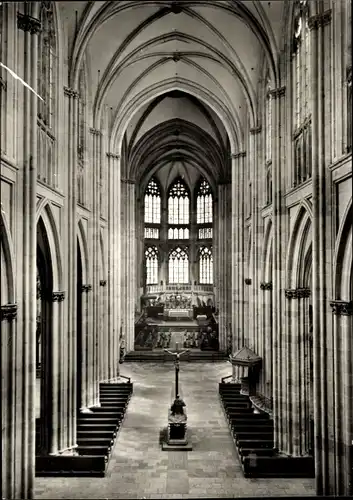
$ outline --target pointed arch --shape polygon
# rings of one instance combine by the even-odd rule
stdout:
[[[53,290],[58,291],[62,289],[63,276],[62,267],[62,262],[60,242],[60,238],[56,221],[51,204],[48,200],[44,199],[37,205],[36,223],[38,224],[39,219],[41,218],[43,222],[48,240],[50,254],[51,256],[53,272]]]
[[[351,301],[353,297],[353,287],[352,283],[353,275],[353,266],[352,261],[353,257],[352,248],[353,243],[352,232],[353,208],[351,199],[348,205],[338,231],[335,248],[334,267],[334,291],[336,300],[344,300]]]
[[[262,265],[263,263],[262,270],[262,282],[268,282],[272,281],[272,254],[273,234],[273,230],[272,219],[269,219],[265,231],[263,248]]]
[[[188,225],[190,222],[190,193],[189,189],[187,185],[181,177],[177,177],[174,181],[168,188],[168,224],[181,224]]]
[[[312,214],[307,203],[301,203],[293,228],[289,241],[287,257],[287,271],[288,287],[293,288],[304,287],[304,283],[308,274],[308,265],[310,269],[311,264],[310,260],[312,249],[312,238],[311,234],[312,222]]]
[[[1,303],[5,303],[4,300],[8,303],[13,303],[16,301],[15,284],[15,280],[14,251],[10,228],[5,215],[4,211],[1,211],[1,216],[0,220],[1,228],[1,269],[2,267]]]
[[[82,270],[82,284],[88,284],[89,271],[88,273],[89,267],[88,251],[87,240],[83,224],[81,219],[78,222],[77,233],[78,243],[81,256]]]

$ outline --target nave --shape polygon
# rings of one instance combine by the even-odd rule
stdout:
[[[105,478],[35,478],[34,499],[46,499],[133,498],[212,498],[216,497],[307,496],[315,494],[315,480],[302,478],[260,478],[244,478],[233,441],[222,410],[218,392],[218,384],[221,378],[230,374],[230,364],[226,362],[206,363],[181,363],[180,377],[183,394],[188,410],[188,426],[193,447],[193,451],[162,451],[159,441],[161,431],[167,424],[167,411],[174,387],[174,368],[172,363],[124,363],[121,373],[132,378],[134,388],[125,419],[119,432]]]

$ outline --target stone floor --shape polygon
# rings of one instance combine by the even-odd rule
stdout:
[[[38,499],[143,498],[197,498],[271,496],[310,496],[315,494],[313,479],[247,479],[243,477],[240,464],[218,398],[218,383],[221,377],[230,374],[230,367],[227,362],[207,363],[181,363],[180,379],[184,399],[187,406],[188,422],[193,450],[188,452],[174,451],[162,451],[159,441],[161,431],[166,427],[168,406],[170,405],[174,380],[174,366],[170,363],[126,363],[121,366],[121,374],[133,377],[134,390],[123,426],[118,435],[106,478],[36,478],[34,498]]]

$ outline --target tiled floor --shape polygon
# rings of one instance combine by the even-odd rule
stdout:
[[[118,435],[117,441],[109,465],[106,478],[37,478],[35,482],[35,499],[144,498],[196,498],[262,496],[302,496],[315,495],[313,479],[244,479],[241,469],[218,398],[218,383],[221,377],[230,374],[230,368],[227,362],[218,363],[181,363],[180,379],[188,416],[188,426],[193,447],[192,451],[187,452],[173,451],[162,451],[159,441],[161,430],[166,427],[168,406],[170,405],[174,380],[174,366],[170,363],[126,363],[121,366],[123,375],[131,376],[134,383],[134,391],[123,426]]]

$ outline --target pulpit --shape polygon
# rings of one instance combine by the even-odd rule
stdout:
[[[256,385],[258,380],[259,370],[261,366],[262,358],[256,354],[256,353],[246,346],[245,346],[234,354],[229,356],[231,363],[233,367],[237,366],[248,367],[248,376],[241,379],[241,388],[240,393],[244,395],[251,396],[256,396]]]

